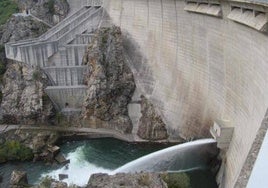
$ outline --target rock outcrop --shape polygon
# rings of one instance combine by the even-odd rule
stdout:
[[[160,175],[161,174],[151,173],[143,173],[131,174],[121,173],[114,175],[110,176],[107,174],[103,174],[99,173],[101,174],[93,174],[90,179],[88,183],[87,188],[102,188],[119,187],[138,188],[136,187],[159,188],[168,188],[167,184],[163,181]]]
[[[86,85],[88,86],[87,95],[82,111],[82,115],[84,119],[90,122],[89,125],[95,128],[105,128],[117,130],[124,133],[130,133],[132,128],[132,124],[128,115],[128,111],[127,107],[135,90],[135,84],[133,75],[130,69],[126,64],[126,60],[123,54],[122,37],[121,31],[119,27],[113,27],[111,28],[102,28],[96,32],[96,35],[92,42],[89,46],[83,60],[84,64],[88,65],[89,72],[86,78]]]
[[[16,15],[18,16],[13,15],[7,22],[7,23],[1,26],[0,31],[0,44],[3,44],[8,42],[21,40],[24,39],[33,38],[37,37],[43,33],[48,30],[48,26],[43,23],[33,19],[32,17],[28,16],[24,16]]]
[[[66,17],[69,10],[69,6],[66,0],[37,0],[39,1],[33,0],[16,0],[18,4],[18,6],[21,12],[29,13],[48,23],[52,25],[56,24]]]
[[[144,139],[149,140],[160,140],[167,139],[168,137],[166,126],[161,117],[157,112],[152,103],[147,99],[143,96],[141,96],[141,112],[142,116],[139,121],[139,125],[138,132],[137,131],[138,136]]]
[[[30,186],[28,184],[27,173],[23,171],[16,171],[16,170],[12,172],[10,182],[10,188],[22,188]]]
[[[32,67],[22,64],[17,63],[19,62],[7,61],[5,58],[3,47],[1,47],[1,65],[0,78],[1,97],[2,101],[1,106],[1,115],[2,123],[21,123],[25,124],[44,123],[51,123],[51,119],[53,119],[54,114],[54,110],[51,102],[44,92],[44,89],[49,81],[44,74]],[[36,20],[29,16],[25,16],[17,14],[12,16],[7,22],[7,23],[1,26],[0,31],[0,45],[3,45],[8,42],[37,37],[48,30],[48,26],[41,22]],[[17,2],[22,4],[22,1]],[[27,0],[23,2],[29,2]]]
[[[54,112],[52,103],[44,93],[44,88],[46,87],[47,81],[46,77],[40,70],[34,69],[25,65],[24,66],[17,63],[10,63],[5,74],[3,79],[2,98],[2,103],[1,105],[3,118],[3,123],[10,123],[15,124],[19,123],[24,124],[29,124],[44,123],[49,122],[52,117]]]
[[[26,159],[29,160],[40,161],[44,161],[50,163],[54,163],[55,156],[59,153],[59,148],[53,145],[57,142],[60,136],[59,132],[54,131],[50,131],[32,130],[31,131],[25,130],[18,130],[16,131],[10,131],[5,133],[4,136],[6,143],[10,143],[14,142],[19,143],[22,147],[26,147],[30,149],[33,156],[32,155],[31,159]],[[22,160],[19,158],[17,158],[13,160]],[[8,158],[5,162],[9,160],[11,160],[12,159]]]
[[[147,188],[165,188],[169,187],[184,188],[190,188],[191,186],[190,177],[185,173],[168,173],[164,172],[160,173],[152,172],[143,172],[139,173],[121,173],[113,175],[103,174],[101,173],[97,174],[93,174],[90,178],[88,183],[87,188],[100,188],[121,187],[136,188],[140,187]]]

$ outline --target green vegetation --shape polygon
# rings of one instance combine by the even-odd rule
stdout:
[[[40,183],[40,188],[46,188],[50,187],[53,181],[53,179],[49,176],[47,176],[43,178],[42,179]]]
[[[3,98],[3,94],[1,90],[0,92],[0,103],[1,103]]]
[[[49,96],[45,93],[42,95],[42,98],[43,104],[47,104],[50,100]]]
[[[190,179],[188,175],[185,173],[167,173],[165,174],[161,174],[162,179],[166,182],[169,188],[189,188],[191,187],[190,183]]]
[[[63,118],[63,114],[61,112],[57,112],[56,115],[56,119],[58,124],[60,124],[62,122]]]
[[[40,70],[35,70],[32,75],[32,79],[36,81],[40,81],[42,78],[42,74]]]
[[[9,18],[13,13],[18,12],[18,6],[15,1],[11,0],[0,0],[0,25],[4,24]]]
[[[54,0],[49,0],[48,2],[43,5],[48,8],[50,14],[51,12],[52,16],[55,12],[54,5],[55,4]]]
[[[1,144],[0,145],[0,163],[2,163],[8,161],[25,161],[30,160],[33,158],[33,154],[31,149],[21,144],[20,142],[12,140],[13,141],[6,141],[5,143]]]
[[[0,83],[2,83],[4,73],[6,72],[6,68],[5,55],[5,49],[4,45],[0,45]],[[1,6],[0,8],[1,10]]]
[[[6,69],[5,62],[1,62],[0,60],[0,75],[3,75],[5,73]]]

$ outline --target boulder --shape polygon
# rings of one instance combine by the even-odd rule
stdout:
[[[59,177],[60,182],[61,180],[68,179],[68,175],[66,174],[60,174],[58,175]]]
[[[10,182],[10,187],[13,187],[24,186],[28,185],[27,173],[23,171],[16,171],[16,170],[12,172]]]
[[[67,183],[63,182],[55,181],[56,182],[52,182],[50,188],[68,188],[68,187]]]
[[[138,188],[138,187],[159,188],[168,188],[167,184],[163,181],[160,175],[156,173],[139,173],[133,174],[121,173],[114,175],[109,176],[108,174],[104,174],[100,173],[98,174],[93,174],[90,178],[88,183],[87,188],[93,188],[91,187],[98,188],[102,188],[119,187]]]
[[[56,154],[55,160],[60,164],[66,164],[70,163],[70,160],[65,158],[60,152],[57,156]]]
[[[139,121],[138,130],[137,135],[138,133],[138,136],[144,139],[153,141],[158,140],[168,139],[168,134],[166,128],[166,126],[160,115],[160,114],[154,106],[148,99],[143,96],[141,96],[141,112],[142,116]]]
[[[49,145],[48,146],[47,150],[52,154],[54,155],[52,156],[56,156],[60,151],[60,147],[56,146],[57,145],[53,146]]]

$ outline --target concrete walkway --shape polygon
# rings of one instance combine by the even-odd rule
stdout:
[[[24,125],[7,125],[3,124],[1,125],[0,126],[0,135],[6,132],[14,130],[33,130],[52,131],[56,131],[62,133],[64,133],[63,136],[85,136],[91,138],[102,138],[107,137],[114,138],[128,142],[148,142],[148,140],[145,140],[140,138],[136,135],[130,134],[123,134],[117,131],[112,130],[108,129],[100,129],[102,128],[96,129],[92,128],[80,127],[73,127],[53,126],[44,126]],[[180,143],[183,141],[179,140],[160,140],[155,142],[163,143],[167,142],[172,143]]]
[[[52,131],[56,131],[64,133],[66,133],[66,137],[68,135],[72,135],[91,136],[96,138],[97,137],[111,137],[130,142],[139,141],[143,141],[141,140],[134,140],[134,138],[132,134],[123,134],[116,131],[104,129],[97,129],[89,128],[81,127],[83,128],[76,127],[72,127],[52,126],[41,126],[21,125],[0,125],[0,134],[13,130],[33,130]]]

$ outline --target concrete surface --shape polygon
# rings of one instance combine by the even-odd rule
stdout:
[[[121,27],[124,33],[124,45],[139,91],[151,99],[160,111],[165,122],[168,126],[168,131],[172,140],[181,137],[186,139],[209,136],[209,128],[215,119],[229,120],[235,128],[233,137],[226,155],[226,169],[224,183],[226,188],[234,187],[259,129],[268,105],[268,81],[267,72],[268,68],[267,55],[268,46],[267,29],[267,5],[262,3],[254,3],[247,1],[209,1],[217,5],[213,11],[206,6],[196,7],[190,11],[186,8],[186,2],[181,0],[109,0],[103,2],[103,6],[111,18],[113,23]],[[83,29],[69,31],[58,40],[58,44],[69,42],[69,38],[73,39],[75,34],[81,34]],[[71,10],[79,10],[79,4],[86,4],[87,0],[70,1]],[[8,45],[6,50],[10,55],[11,59],[23,53],[14,47],[11,51]],[[28,40],[23,42],[35,45],[33,41]],[[49,54],[54,54],[54,50],[47,50]],[[25,54],[31,58],[36,56]],[[105,20],[104,25],[110,25]],[[236,11],[237,6],[241,11]],[[61,107],[65,104],[60,102]],[[39,47],[42,52],[43,47]]]
[[[196,137],[208,134],[208,127],[212,125],[214,119],[230,120],[235,128],[233,137],[227,155],[225,188],[230,188],[234,186],[245,161],[265,113],[268,103],[268,81],[267,72],[268,64],[267,60],[268,40],[266,35],[253,28],[244,25],[244,23],[235,22],[227,18],[230,13],[233,4],[263,11],[267,17],[267,8],[255,5],[226,1],[220,1],[222,16],[218,17],[190,12],[184,10],[186,3],[180,0],[112,0],[104,2],[104,6],[115,24],[120,26],[127,36],[126,45],[130,55],[136,53],[131,56],[136,75],[150,75],[141,77],[138,85],[155,103],[162,112],[164,120],[169,126],[169,133],[174,137],[179,135],[187,138]],[[132,48],[136,46],[139,50]]]

